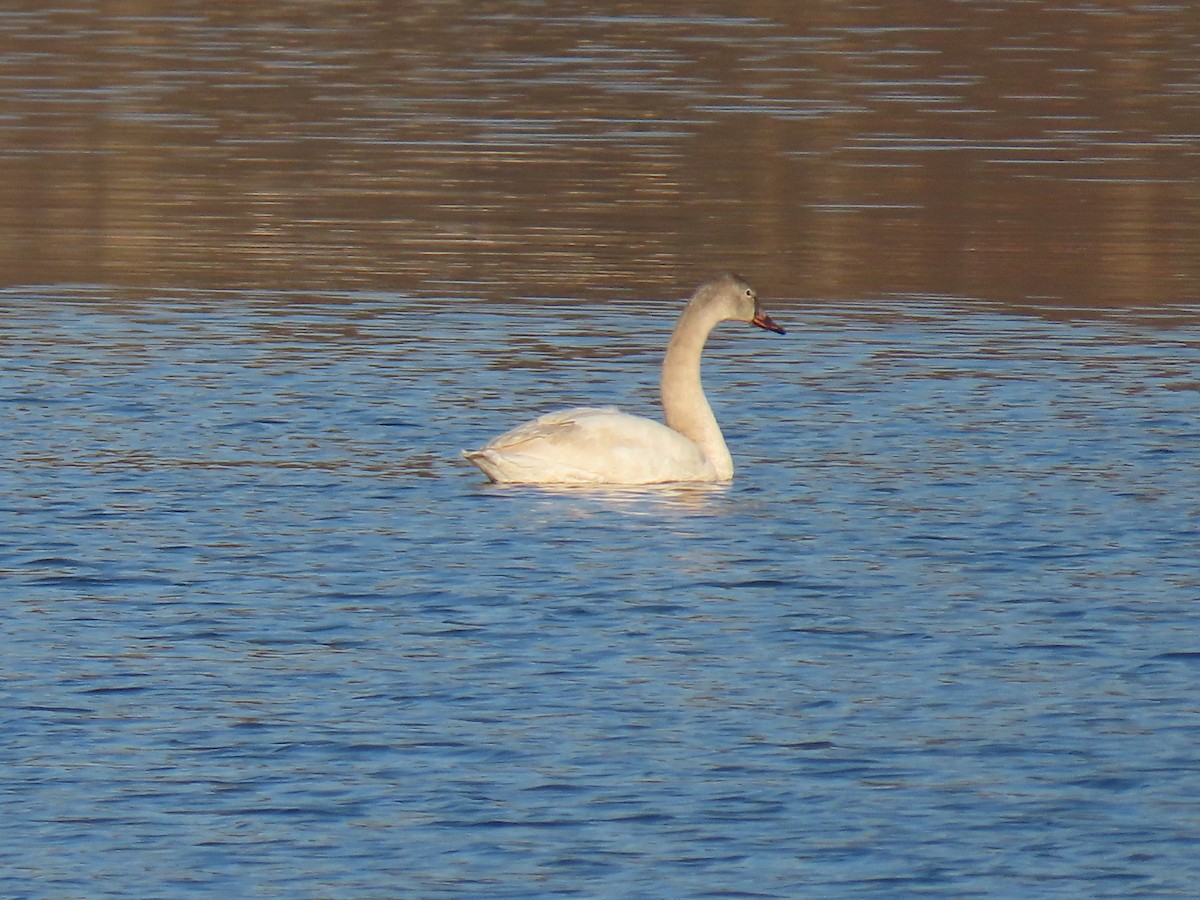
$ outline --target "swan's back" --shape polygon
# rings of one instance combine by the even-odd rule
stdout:
[[[492,440],[481,449],[463,454],[494,482],[581,484],[648,484],[687,481],[716,481],[717,473],[694,442],[659,422],[620,412],[614,408],[579,408],[551,413],[521,425]]]

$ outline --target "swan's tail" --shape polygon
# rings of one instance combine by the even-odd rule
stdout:
[[[486,449],[471,451],[465,450],[461,451],[461,456],[477,467],[493,482],[501,480],[499,471],[494,460]]]

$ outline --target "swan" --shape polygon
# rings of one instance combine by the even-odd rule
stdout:
[[[661,400],[666,424],[621,412],[614,408],[579,408],[549,413],[498,436],[480,449],[462,454],[493,482],[525,484],[602,484],[635,485],[680,482],[729,482],[733,476],[733,461],[702,387],[700,373],[701,354],[707,338],[718,323],[728,320],[743,321],[779,334],[786,332],[762,310],[754,289],[740,277],[728,273],[705,283],[695,291],[682,313],[668,343],[661,376]]]

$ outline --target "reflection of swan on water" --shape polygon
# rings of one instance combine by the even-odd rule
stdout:
[[[727,482],[733,477],[732,459],[701,385],[700,358],[706,339],[718,323],[728,320],[743,321],[780,334],[786,333],[761,308],[754,290],[740,277],[726,275],[701,285],[685,308],[670,339],[662,369],[661,394],[666,424],[623,413],[613,408],[578,408],[551,413],[516,427],[465,456],[495,482],[538,484],[646,484],[680,482]]]

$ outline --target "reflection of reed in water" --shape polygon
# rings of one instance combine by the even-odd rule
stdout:
[[[0,263],[8,284],[80,282],[213,288],[387,290],[447,296],[642,296],[716,264],[751,271],[773,295],[854,298],[935,293],[1009,301],[1087,304],[1186,301],[1200,293],[1200,268],[1192,251],[1200,235],[1193,156],[1197,59],[1188,9],[1162,5],[1122,17],[1031,5],[947,10],[853,6],[812,9],[756,0],[738,18],[664,14],[648,0],[625,5],[618,15],[482,15],[468,4],[400,17],[386,5],[351,17],[340,3],[307,3],[302,14],[218,0],[194,16],[143,15],[142,3],[103,19],[47,11],[0,19],[0,34],[13,49],[0,73],[7,108],[0,126]]]

